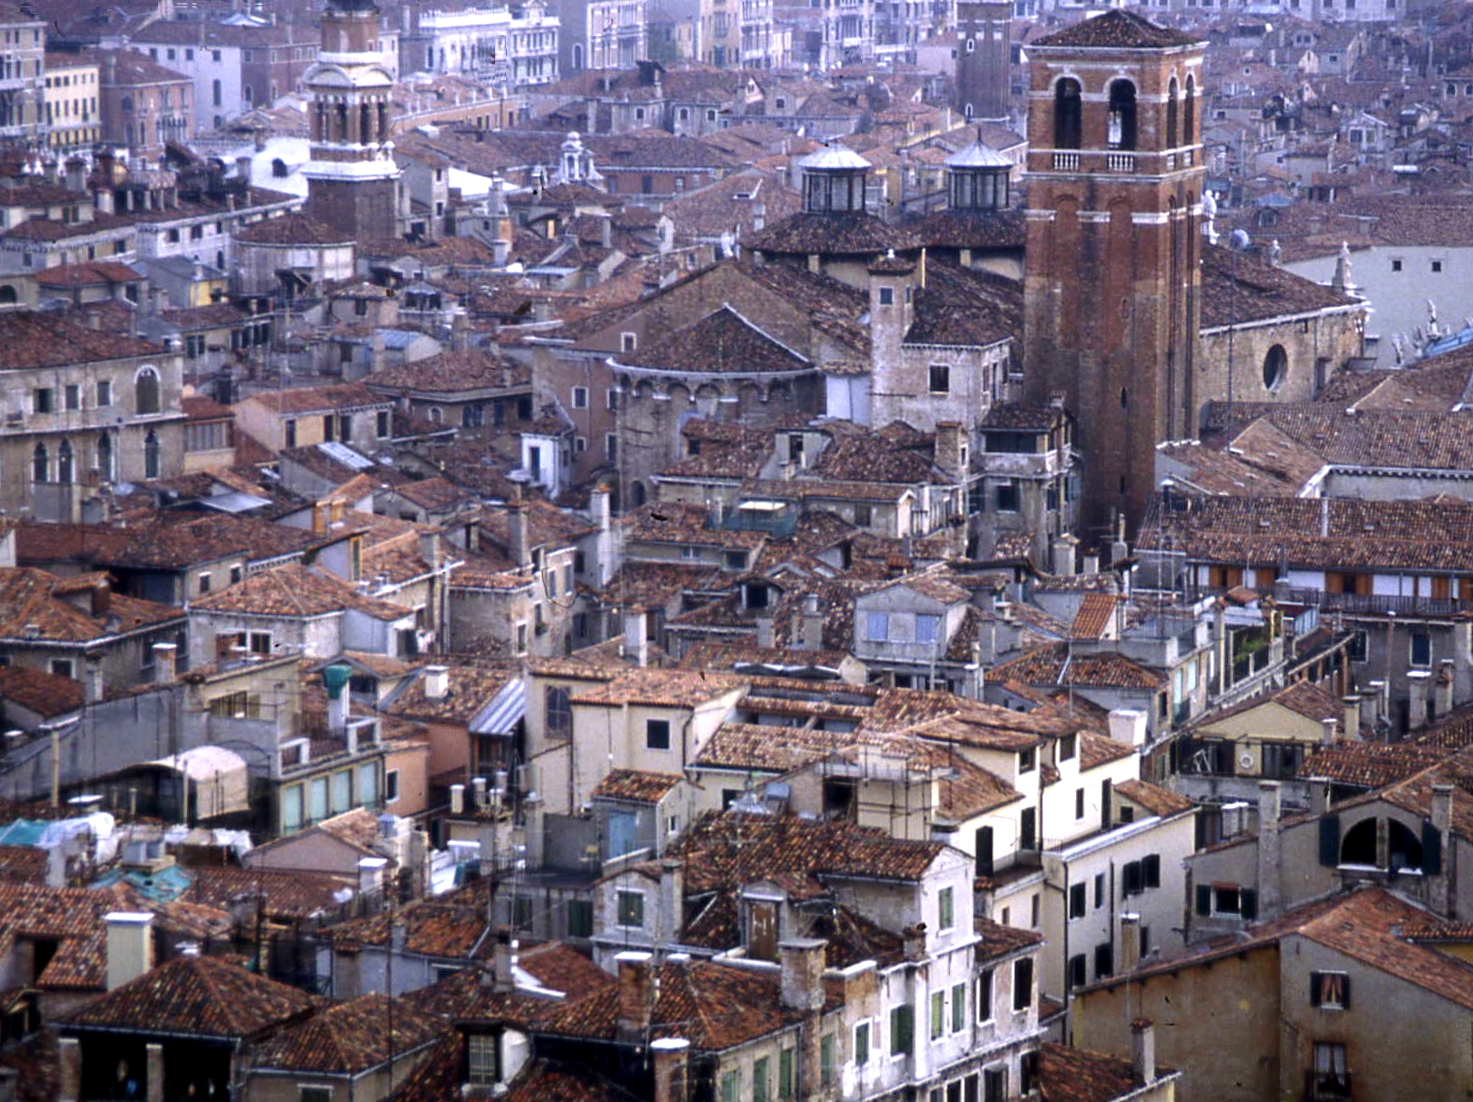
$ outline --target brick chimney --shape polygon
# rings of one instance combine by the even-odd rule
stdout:
[[[801,1011],[817,1011],[824,1005],[823,975],[827,942],[823,939],[791,939],[779,943],[781,966],[781,999],[784,1006]]]
[[[1135,1082],[1139,1085],[1148,1086],[1154,1083],[1157,1078],[1155,1047],[1154,1024],[1150,1019],[1138,1018],[1131,1022],[1132,1042],[1132,1071]]]
[[[688,1097],[686,1082],[687,1061],[690,1042],[682,1038],[661,1038],[653,1041],[649,1046],[653,1056],[654,1090],[654,1102],[685,1102]]]
[[[965,438],[962,424],[948,421],[936,423],[934,461],[936,467],[944,473],[954,478],[961,479],[965,474],[962,460],[963,446]]]
[[[76,1038],[62,1037],[57,1040],[58,1087],[57,1092],[58,1102],[79,1102],[81,1094],[81,1064],[80,1041]]]
[[[650,1027],[652,1016],[652,953],[637,951],[624,951],[616,954],[617,974],[617,1035],[620,1040],[628,1042],[643,1039]]]
[[[518,963],[519,942],[512,937],[509,930],[503,928],[497,930],[493,950],[493,966],[491,972],[491,977],[494,988],[499,991],[506,992],[513,990],[516,984],[515,973]]]
[[[1361,718],[1359,694],[1351,694],[1342,698],[1343,708],[1343,720],[1344,734],[1347,741],[1360,741],[1360,724]]]

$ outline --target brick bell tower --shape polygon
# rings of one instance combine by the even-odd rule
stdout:
[[[1199,214],[1204,176],[1200,127],[1204,43],[1117,8],[1030,45],[1024,355],[1025,387],[1029,402],[1042,405],[1060,392],[1077,419],[1083,476],[1079,534],[1087,544],[1106,538],[1116,516],[1124,516],[1133,532],[1154,489],[1154,449],[1157,442],[1196,436],[1198,401],[1194,381],[1199,335]]]
[[[310,95],[310,162],[302,169],[309,182],[308,215],[361,240],[399,236],[399,170],[393,158],[389,116],[392,76],[384,66],[378,44],[380,12],[371,0],[330,0],[322,19],[322,40],[318,59],[304,77]]]

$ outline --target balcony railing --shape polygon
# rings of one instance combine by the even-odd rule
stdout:
[[[1310,605],[1326,611],[1381,613],[1393,612],[1399,615],[1445,617],[1473,611],[1473,601],[1451,598],[1372,594],[1330,593],[1320,589],[1282,585],[1275,585],[1274,594],[1276,601]]]
[[[1076,152],[1062,152],[1056,151],[1053,155],[1053,168],[1057,171],[1077,171],[1080,166],[1080,154]]]
[[[1107,153],[1107,171],[1127,173],[1134,172],[1136,167],[1136,159],[1133,153],[1120,153]]]

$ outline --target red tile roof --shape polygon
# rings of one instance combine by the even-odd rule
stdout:
[[[612,771],[595,786],[591,793],[592,797],[630,802],[647,803],[656,803],[683,781],[682,776],[625,769],[617,769]]]
[[[698,1051],[722,1051],[800,1023],[804,1014],[781,1005],[778,976],[706,961],[702,963],[669,963],[653,968],[650,1038],[682,1036]],[[540,1031],[552,1034],[594,1040],[614,1040],[617,1034],[619,999],[618,987],[610,987],[564,1006],[550,1014]]]
[[[165,355],[165,350],[156,344],[120,333],[95,330],[52,314],[41,315],[25,311],[0,314],[0,371],[44,367],[57,367],[117,359]]]
[[[1192,45],[1199,41],[1195,36],[1154,24],[1138,15],[1123,9],[1111,9],[1098,16],[1088,18],[1062,30],[1035,40],[1029,48],[1050,47],[1116,49],[1171,48]]]
[[[206,956],[184,956],[168,962],[102,996],[63,1019],[63,1024],[73,1028],[124,1029],[134,1033],[219,1038],[252,1038],[307,1015],[313,1007],[312,997],[299,989],[262,977],[228,961]]]
[[[374,993],[320,1010],[305,1020],[288,1026],[256,1048],[251,1059],[252,1068],[324,1074],[358,1074],[388,1061],[391,1055],[401,1057],[428,1044],[446,1031],[444,1021],[417,1015],[405,1001]]]
[[[1147,781],[1135,779],[1121,782],[1114,785],[1114,790],[1151,814],[1165,818],[1192,809],[1195,805],[1193,801]]]

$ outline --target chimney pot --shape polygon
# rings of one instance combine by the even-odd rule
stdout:
[[[448,667],[440,665],[425,666],[424,677],[424,694],[427,699],[439,700],[444,698],[448,692]]]

